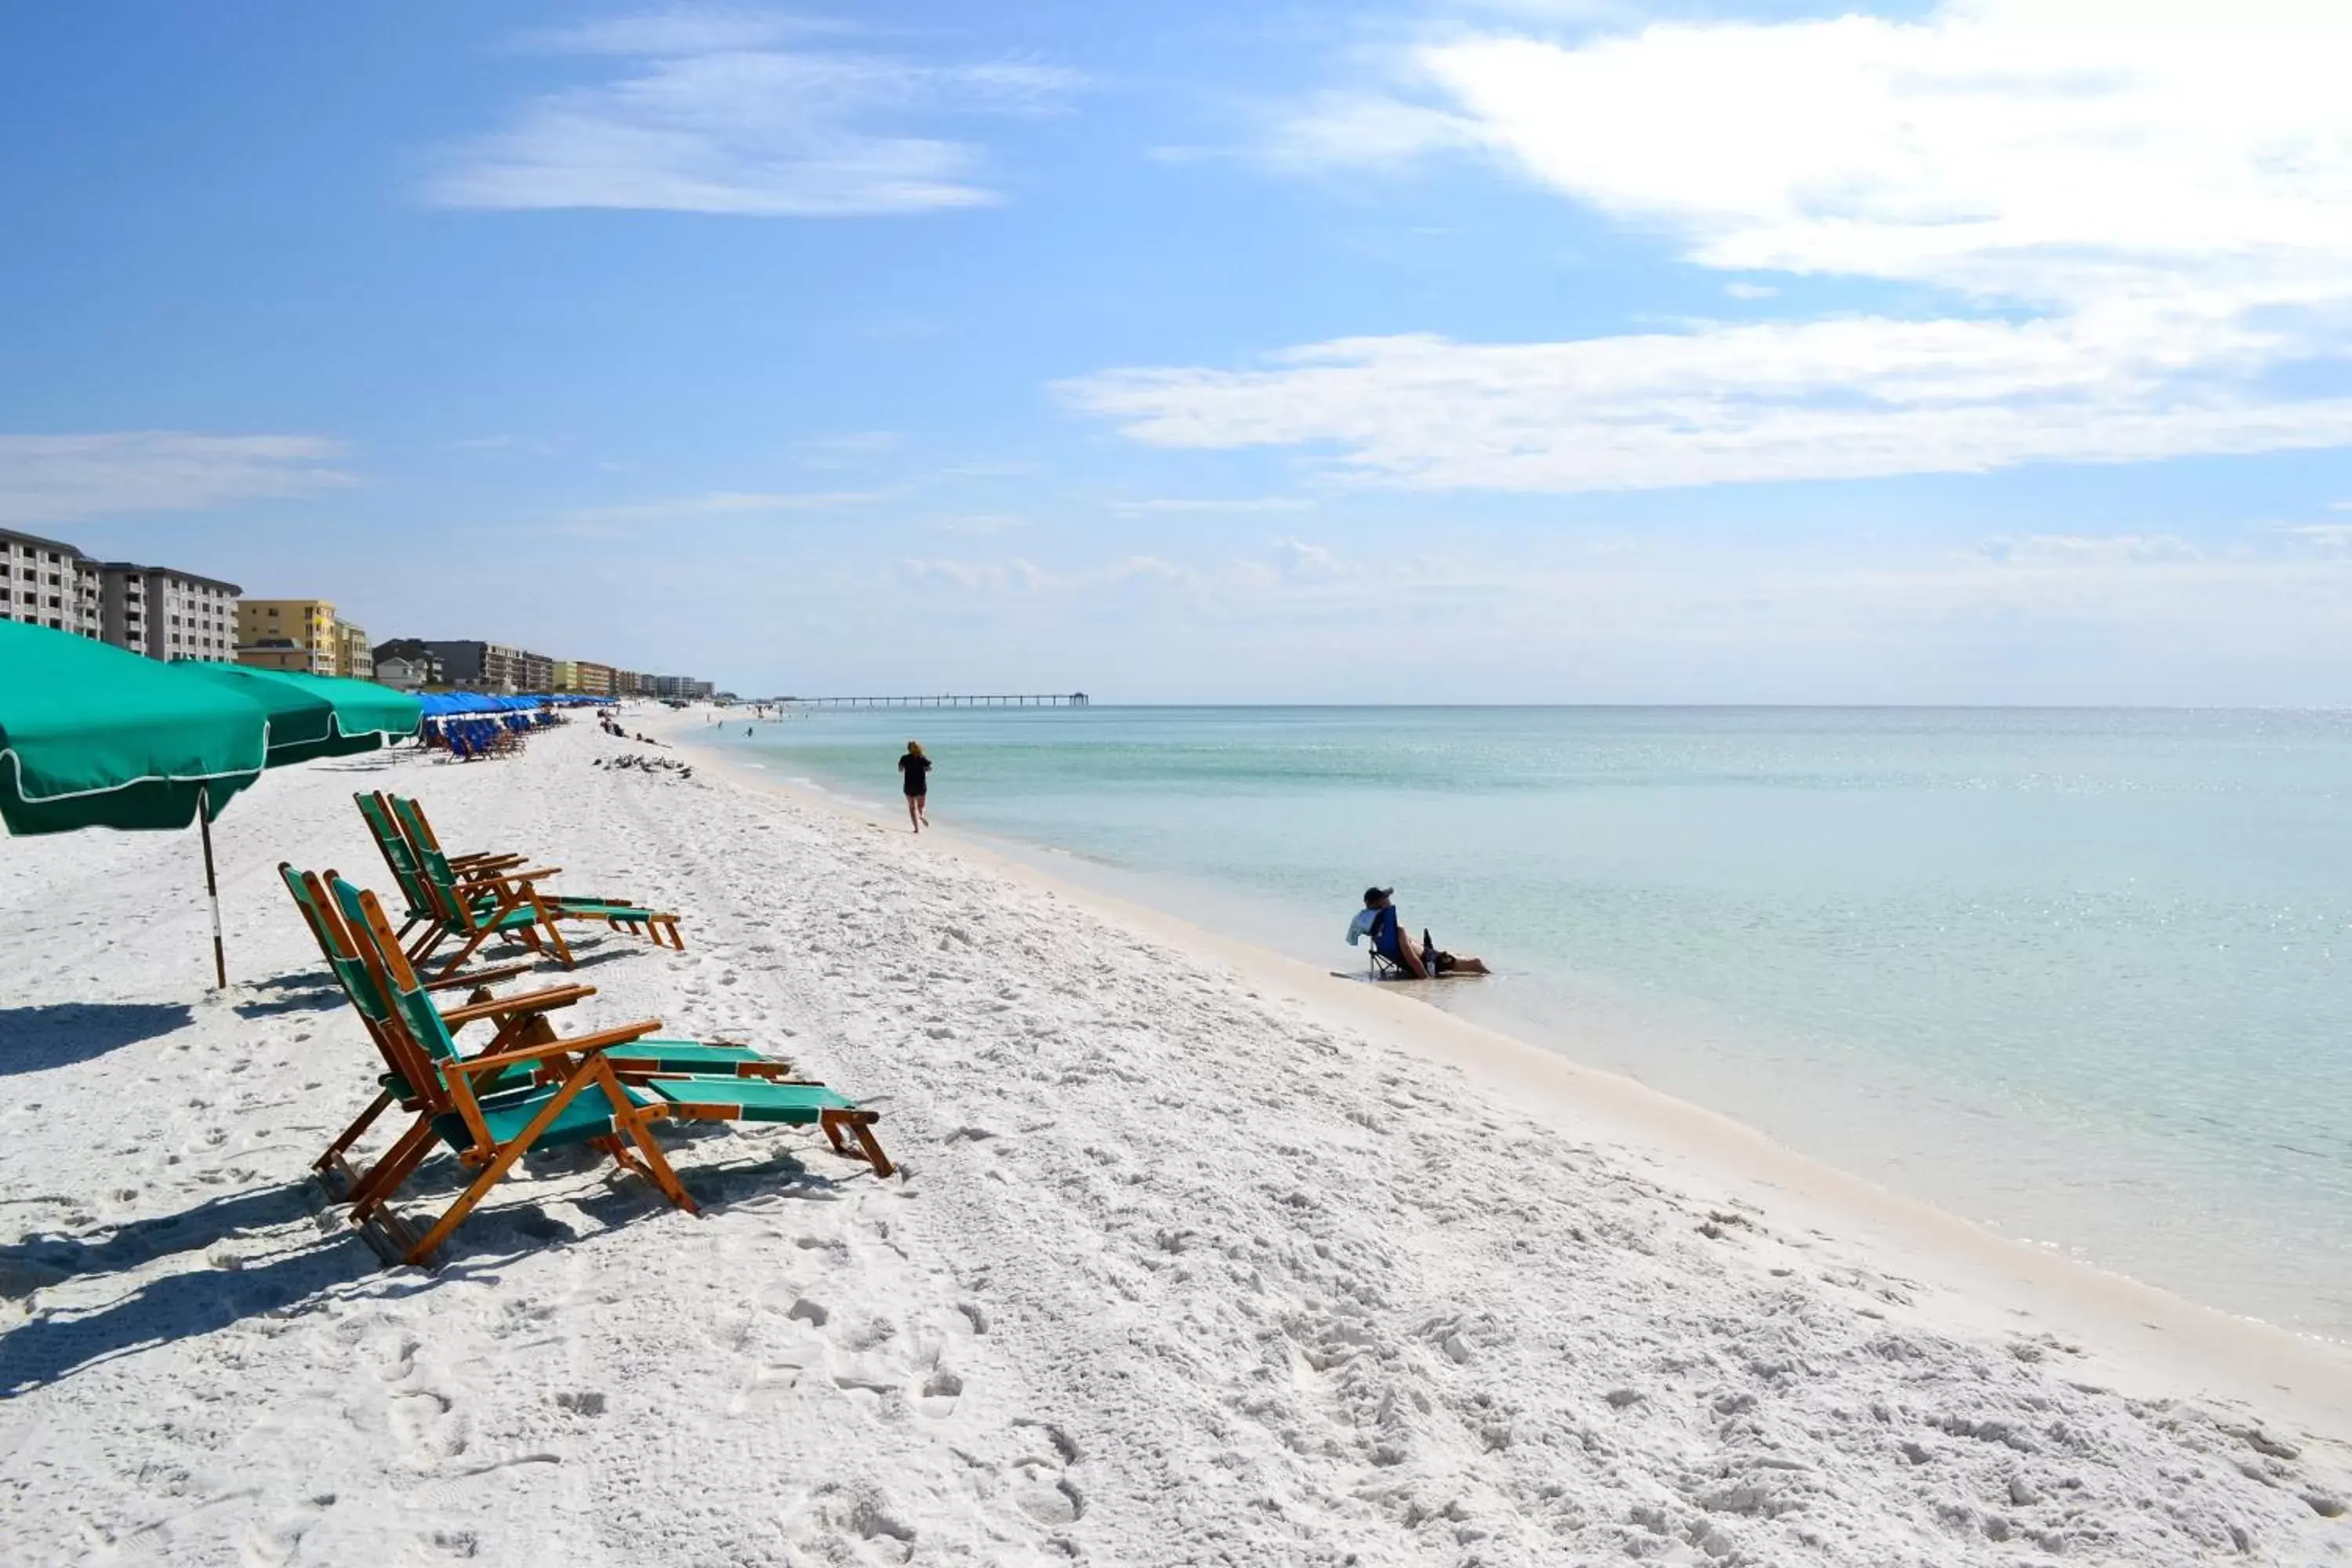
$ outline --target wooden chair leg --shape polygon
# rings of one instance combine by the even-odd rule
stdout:
[[[632,1111],[624,1121],[630,1137],[637,1145],[646,1165],[646,1173],[667,1198],[676,1206],[692,1214],[699,1214],[699,1206],[683,1186],[648,1128],[648,1122],[661,1112],[658,1107],[643,1111]]]
[[[446,936],[446,930],[436,921],[431,924],[430,928],[412,944],[403,950],[413,966],[421,966]]]
[[[408,1131],[387,1151],[347,1194],[353,1223],[362,1223],[394,1192],[431,1150],[434,1139],[430,1115],[420,1115]]]
[[[578,1094],[593,1080],[593,1067],[574,1073],[538,1112],[521,1132],[499,1148],[468,1187],[404,1257],[404,1262],[420,1265],[428,1258]]]
[[[445,979],[462,968],[488,939],[491,932],[486,930],[472,933],[457,953],[436,973],[434,979]]]
[[[380,1115],[394,1103],[394,1097],[387,1091],[382,1091],[375,1099],[313,1164],[313,1169],[323,1172],[341,1163],[341,1156],[366,1131]]]
[[[875,1116],[872,1112],[827,1110],[820,1112],[820,1121],[836,1151],[845,1154],[849,1152],[841,1137],[841,1129],[845,1128],[877,1176],[887,1177],[893,1173],[895,1168],[870,1131]]]

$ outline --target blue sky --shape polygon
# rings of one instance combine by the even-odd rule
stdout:
[[[1506,0],[1397,5],[870,5],[835,13],[730,6],[159,2],[0,11],[0,524],[237,580],[252,594],[331,596],[377,636],[483,637],[767,691],[1083,688],[1122,700],[2343,703],[2352,688],[2352,104],[2332,73],[2352,42],[2340,5],[2053,0],[1874,8]]]

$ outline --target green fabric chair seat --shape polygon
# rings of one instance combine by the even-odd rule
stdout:
[[[739,1065],[771,1064],[775,1060],[749,1047],[683,1041],[646,1039],[622,1047],[608,1047],[604,1053],[607,1059],[632,1071],[697,1073],[716,1069],[726,1074]]]
[[[564,913],[588,918],[646,921],[654,918],[653,910],[587,898],[541,895],[540,900],[552,910]],[[487,917],[499,902],[496,893],[486,893],[476,898],[470,904],[479,917]]]
[[[612,1104],[601,1089],[592,1085],[576,1095],[534,1141],[534,1147],[549,1147],[611,1134],[615,1127]],[[550,1086],[482,1100],[480,1108],[491,1139],[501,1145],[520,1136],[559,1090]],[[461,1152],[475,1147],[475,1140],[462,1115],[453,1112],[435,1118],[435,1131],[446,1143]],[[635,1106],[654,1103],[625,1085],[623,1091]]]
[[[853,1110],[856,1102],[822,1085],[781,1083],[766,1080],[740,1079],[681,1078],[654,1079],[641,1086],[645,1092],[654,1094],[674,1105],[722,1106],[732,1109],[732,1120],[807,1124],[816,1122],[824,1110]]]
[[[674,1040],[643,1040],[625,1047],[609,1047],[604,1054],[618,1068],[633,1073],[657,1072],[688,1075],[715,1072],[724,1076],[739,1066],[772,1064],[774,1060],[751,1047]],[[520,1066],[508,1069],[492,1079],[476,1081],[476,1094],[486,1096],[527,1087],[530,1082],[530,1070]],[[404,1104],[416,1099],[414,1086],[399,1072],[379,1074],[378,1085]]]

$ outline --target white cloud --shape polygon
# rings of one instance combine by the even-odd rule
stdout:
[[[1265,497],[1223,499],[1154,498],[1111,502],[1112,510],[1129,514],[1180,513],[1249,513],[1310,510],[1316,503],[1300,498]]]
[[[2187,542],[2170,534],[2093,536],[2067,535],[2034,535],[2018,539],[2003,538],[1988,541],[1981,552],[1989,559],[2020,563],[2125,564],[2200,560],[2200,552]]]
[[[0,525],[27,527],[106,515],[212,509],[238,502],[307,495],[354,483],[352,476],[326,465],[344,452],[341,443],[315,437],[283,435],[212,436],[164,430],[69,435],[0,435]]]
[[[1065,597],[1136,585],[1181,585],[1198,583],[1200,574],[1191,567],[1151,555],[1136,555],[1102,565],[1056,572],[1023,558],[991,563],[933,559],[910,559],[900,563],[903,575],[917,583],[944,583],[970,592],[1009,593]]]
[[[659,10],[601,20],[531,35],[526,41],[530,46],[550,51],[653,57],[683,56],[767,48],[810,36],[844,31],[840,24],[760,8],[677,5]]]
[[[2326,550],[2352,550],[2352,524],[2315,524],[2290,527],[2284,531],[2310,544]]]
[[[966,535],[996,535],[1018,531],[1029,526],[1028,520],[1016,516],[996,513],[959,513],[955,514],[936,514],[927,519],[929,525],[939,531]]]
[[[1117,370],[1066,384],[1069,396],[1149,443],[1192,447],[1318,445],[1365,477],[1409,485],[1569,489],[1985,469],[2030,461],[2111,461],[2352,444],[2352,399],[2283,390],[2278,370],[2352,350],[2352,103],[2336,66],[2352,53],[2352,8],[2268,0],[1952,0],[1927,19],[1675,24],[1570,46],[1525,37],[1474,37],[1414,49],[1402,66],[1414,96],[1358,90],[1313,100],[1274,140],[1278,159],[1384,168],[1412,155],[1473,148],[1559,193],[1674,242],[1693,264],[1745,273],[1827,274],[1928,285],[1969,302],[1939,321],[1858,316],[1545,342],[1465,344],[1423,335],[1342,340],[1278,353],[1262,367]]]
[[[1319,94],[1305,111],[1278,122],[1263,153],[1276,165],[1311,166],[1331,164],[1378,168],[1447,148],[1475,148],[1483,142],[1478,122],[1461,114],[1372,93],[1348,91]],[[1213,154],[1208,149],[1162,148],[1154,153],[1164,162],[1184,162]]]
[[[940,65],[876,54],[774,48],[801,28],[788,19],[755,13],[690,10],[603,22],[552,38],[559,47],[642,58],[631,74],[606,83],[544,95],[528,103],[509,129],[460,146],[425,190],[437,205],[480,208],[635,208],[755,216],[827,216],[912,212],[992,204],[1000,195],[984,181],[982,151],[972,143],[914,133],[913,123],[941,116],[1030,114],[1055,108],[1078,80],[1073,72],[1022,60]]]
[[[893,491],[831,491],[827,492],[712,492],[586,509],[572,514],[569,523],[590,526],[677,521],[702,518],[783,514],[863,505],[892,499]]]
[[[1736,280],[1724,285],[1724,291],[1727,296],[1742,300],[1757,300],[1774,298],[1780,293],[1778,289],[1744,280]]]
[[[2250,452],[2352,443],[2352,399],[2280,401],[2213,375],[2183,379],[2167,363],[2180,340],[2147,342],[2098,319],[1907,321],[1861,318],[1543,343],[1477,345],[1423,336],[1346,340],[1286,352],[1255,370],[1150,369],[1109,372],[1062,384],[1063,395],[1149,444],[1180,448],[1328,444],[1361,477],[1416,487],[1573,491],[1763,480],[1981,471],[2030,460],[2129,461],[2193,452]],[[2263,334],[2210,324],[2201,347],[2210,367],[2260,358]]]
[[[976,563],[950,560],[911,559],[902,563],[903,574],[913,582],[948,584],[969,592],[1002,593],[1011,590],[1034,591],[1052,581],[1048,574],[1028,561],[1017,559],[997,563]]]
[[[1292,538],[1275,542],[1277,554],[1288,574],[1297,579],[1310,581],[1331,580],[1352,574],[1352,563],[1342,561],[1329,547]]]

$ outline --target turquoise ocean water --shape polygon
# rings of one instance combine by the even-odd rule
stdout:
[[[1097,709],[835,713],[709,732],[740,759],[853,798],[896,805],[895,756],[910,735],[934,754],[933,816],[1124,894],[1350,973],[1362,962],[1340,939],[1366,883],[1394,884],[1408,924],[1506,973],[1428,992],[1441,1005],[1751,1122],[1796,1148],[1972,1217],[2215,1305],[2332,1338],[2352,1336],[2352,713],[2153,711],[1601,709]]]

